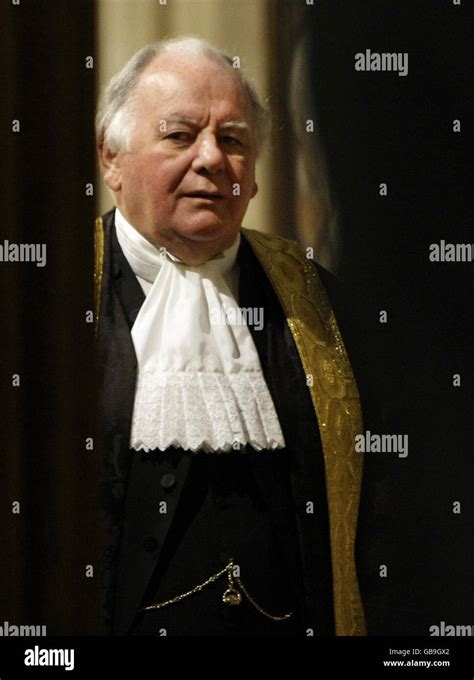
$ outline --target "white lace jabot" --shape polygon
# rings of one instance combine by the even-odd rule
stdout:
[[[131,267],[147,295],[134,324],[131,333],[138,362],[138,371],[131,434],[130,447],[136,450],[164,450],[170,447],[178,447],[192,451],[222,452],[231,450],[235,444],[250,445],[257,450],[283,448],[285,443],[273,402],[263,375],[258,355],[249,328],[241,320],[237,303],[225,279],[234,267],[240,240],[240,234],[232,246],[215,258],[199,266],[189,266],[165,251],[161,252],[130,225],[117,208],[115,218],[118,240]]]

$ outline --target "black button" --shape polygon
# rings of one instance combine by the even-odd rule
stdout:
[[[176,482],[176,480],[175,476],[171,473],[167,473],[162,476],[161,481],[161,486],[165,489],[170,489],[175,486]]]
[[[152,552],[156,551],[159,545],[158,541],[154,538],[154,537],[150,536],[144,539],[143,545],[144,549],[148,552]]]

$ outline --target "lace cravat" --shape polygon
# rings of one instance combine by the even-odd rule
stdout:
[[[284,440],[274,405],[262,372],[258,355],[249,329],[242,320],[237,303],[225,279],[234,266],[240,241],[240,234],[232,246],[215,258],[199,266],[188,266],[173,256],[159,250],[140,235],[117,209],[116,222],[118,240],[135,274],[149,284],[147,295],[131,331],[138,367],[130,446],[136,450],[164,450],[170,447],[178,447],[195,452],[199,450],[217,453],[248,444],[257,450],[283,448]]]

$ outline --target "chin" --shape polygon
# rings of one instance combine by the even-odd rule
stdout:
[[[237,230],[233,232],[224,226],[221,222],[215,223],[208,223],[187,226],[186,228],[177,230],[180,236],[185,239],[198,242],[210,242],[218,240],[222,240],[226,244],[231,244],[237,235]]]

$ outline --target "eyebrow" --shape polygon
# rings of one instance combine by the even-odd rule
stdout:
[[[228,121],[230,122],[226,122],[219,126],[219,130],[239,129],[244,130],[248,130],[249,126],[247,122],[243,121]]]
[[[166,124],[166,125],[179,123],[187,125],[190,127],[196,128],[199,127],[197,121],[188,117],[179,115],[172,115],[167,118],[163,120]],[[219,131],[236,130],[241,130],[246,131],[250,128],[246,121],[229,121],[219,125]]]

